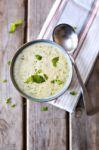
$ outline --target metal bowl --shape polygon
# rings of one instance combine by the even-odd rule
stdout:
[[[42,40],[36,40],[29,42],[25,44],[21,47],[19,49],[14,56],[12,60],[11,66],[10,69],[10,74],[12,82],[15,87],[20,93],[22,96],[30,100],[38,102],[47,102],[55,99],[62,95],[68,88],[71,82],[72,78],[73,71],[72,66],[72,64],[70,58],[64,49],[59,45],[52,41],[48,40],[40,39]],[[62,89],[56,94],[52,96],[45,98],[40,98],[42,99],[38,98],[32,97],[23,92],[18,86],[15,80],[14,75],[14,65],[18,55],[20,55],[21,52],[27,47],[31,45],[35,44],[37,43],[48,43],[55,47],[59,49],[61,53],[63,53],[66,58],[67,59],[70,66],[71,75],[70,76],[68,82],[66,82]]]

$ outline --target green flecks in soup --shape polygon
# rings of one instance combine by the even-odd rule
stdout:
[[[52,96],[56,94],[60,91],[62,90],[62,89],[65,85],[71,75],[70,65],[66,57],[59,49],[55,47],[51,44],[47,43],[37,43],[32,45],[31,45],[26,48],[20,53],[15,62],[14,69],[14,77],[18,87],[19,87],[21,91],[32,97],[39,98],[46,98],[50,96]],[[24,56],[24,59],[21,58]]]
[[[56,57],[52,59],[52,63],[54,67],[56,67],[59,60],[59,57]]]
[[[36,59],[38,60],[42,60],[42,56],[37,54],[36,56],[35,54]]]

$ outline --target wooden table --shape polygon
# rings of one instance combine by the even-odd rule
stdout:
[[[19,47],[24,43],[28,41],[32,40],[36,38],[44,22],[51,7],[55,0],[0,0],[0,80],[8,79],[8,83],[0,83],[0,150],[99,150],[99,113],[93,116],[89,117],[86,114],[82,104],[82,100],[80,99],[77,109],[77,112],[71,115],[63,110],[56,108],[51,105],[47,104],[43,104],[31,102],[22,98],[13,86],[10,79],[9,66],[7,62],[12,59],[13,56]],[[87,87],[90,97],[93,102],[94,106],[99,107],[98,100],[99,102],[99,56],[96,63],[96,64],[88,82]],[[19,19],[23,19],[26,24],[22,27],[20,26],[15,33],[9,35],[9,30],[10,24]],[[13,103],[17,103],[17,106],[15,108],[11,108],[11,106],[5,104],[5,100],[7,97],[11,97]],[[40,109],[44,105],[48,106],[48,111],[42,113]]]

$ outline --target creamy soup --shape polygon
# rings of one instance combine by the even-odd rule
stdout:
[[[27,47],[18,55],[14,65],[14,75],[15,81],[20,90],[22,91],[26,94],[32,97],[39,98],[47,98],[52,96],[56,94],[63,89],[63,88],[69,81],[72,73],[71,70],[71,66],[68,60],[68,57],[64,55],[64,53],[59,50],[60,49],[56,47],[49,43],[46,43],[42,42],[40,43],[36,43],[31,45]]]

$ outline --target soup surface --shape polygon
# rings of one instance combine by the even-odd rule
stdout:
[[[14,65],[14,75],[15,81],[20,90],[24,92],[26,94],[32,97],[39,98],[47,98],[52,96],[56,94],[60,91],[62,90],[62,89],[68,82],[72,73],[71,70],[71,66],[68,60],[68,57],[63,54],[58,48],[49,43],[46,43],[42,42],[40,43],[36,43],[31,45],[27,47],[18,55]]]

